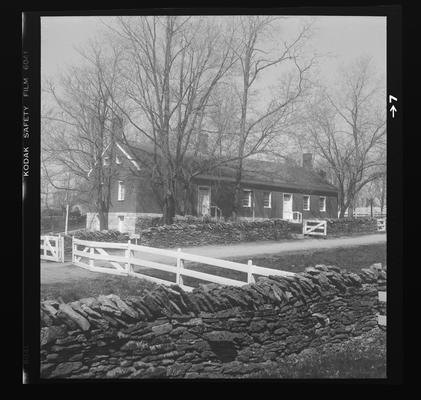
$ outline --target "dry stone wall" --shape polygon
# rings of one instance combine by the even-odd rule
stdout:
[[[141,236],[140,243],[147,246],[158,247],[175,247],[196,246],[216,244],[228,244],[232,243],[265,240],[274,240],[287,239],[291,238],[293,233],[300,233],[303,225],[290,223],[286,221],[278,219],[259,221],[225,222],[188,223],[182,222],[168,225],[152,227],[137,231]]]
[[[327,219],[327,236],[337,236],[357,234],[366,233],[373,233],[377,232],[377,220],[374,218],[343,218],[339,219]]]
[[[123,378],[132,379],[155,378],[242,378],[251,376],[285,356],[330,343],[338,343],[377,327],[378,289],[386,284],[386,272],[375,265],[356,274],[343,271],[336,267],[319,265],[292,277],[271,276],[259,278],[256,283],[238,287],[222,287],[214,284],[202,286],[188,294],[176,286],[161,286],[141,297],[129,297],[122,299],[114,295],[83,299],[67,304],[54,301],[41,302],[41,378]]]

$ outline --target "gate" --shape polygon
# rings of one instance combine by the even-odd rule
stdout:
[[[303,227],[303,235],[311,235],[322,236],[326,236],[327,232],[327,221],[323,220],[304,220]]]
[[[40,241],[41,259],[53,261],[58,262],[64,262],[64,237],[58,236],[45,236],[40,236]]]

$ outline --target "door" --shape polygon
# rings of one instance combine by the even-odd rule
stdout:
[[[292,194],[284,193],[283,196],[283,219],[287,220],[291,220],[293,219],[292,202]]]
[[[118,216],[118,230],[119,232],[123,232],[124,224],[124,216]]]
[[[199,186],[198,191],[198,215],[200,216],[209,215],[210,213],[210,187],[206,186]]]

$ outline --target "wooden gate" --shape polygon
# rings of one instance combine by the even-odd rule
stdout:
[[[64,262],[64,237],[58,236],[41,236],[40,241],[41,259],[53,261],[58,262]]]
[[[303,235],[311,235],[322,236],[326,236],[327,232],[327,221],[323,220],[304,220],[303,227]]]

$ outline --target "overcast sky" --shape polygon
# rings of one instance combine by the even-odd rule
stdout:
[[[386,17],[334,16],[314,16],[315,30],[311,43],[312,47],[320,54],[329,54],[329,57],[323,57],[319,62],[320,76],[331,81],[337,74],[338,68],[348,63],[362,55],[368,55],[372,57],[374,66],[378,72],[386,77]],[[41,24],[41,61],[42,75],[53,78],[68,65],[80,63],[80,59],[74,47],[82,46],[91,38],[98,35],[104,27],[100,19],[109,20],[109,17],[43,17]]]

